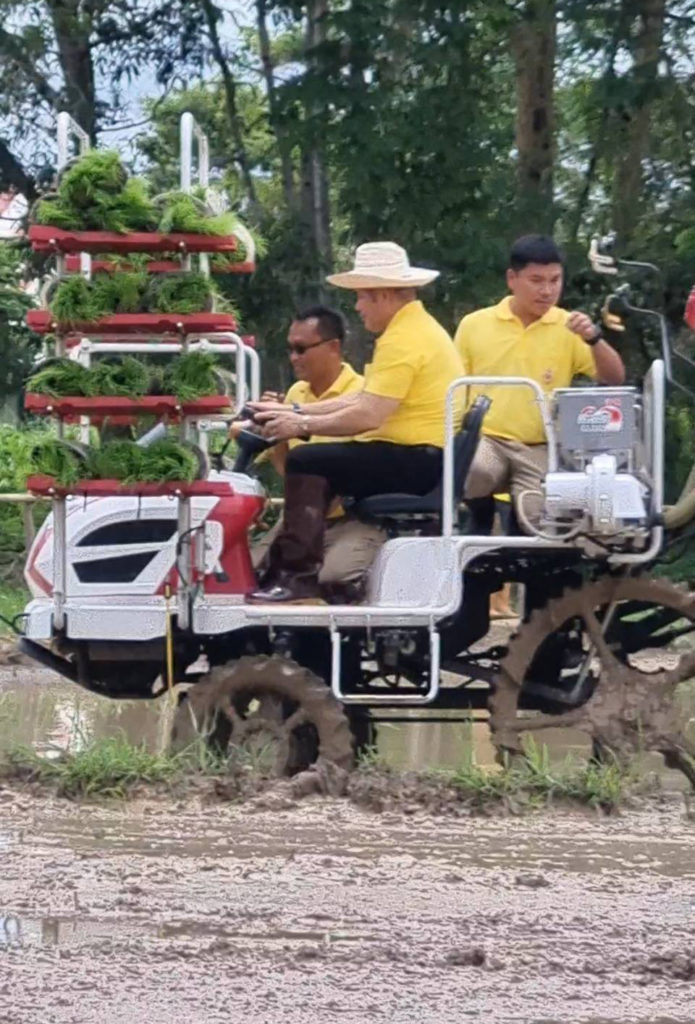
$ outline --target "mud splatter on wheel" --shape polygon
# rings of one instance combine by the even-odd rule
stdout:
[[[313,765],[331,763],[344,770],[350,770],[354,760],[352,736],[348,720],[342,707],[322,680],[309,670],[290,660],[277,657],[242,657],[235,662],[215,668],[192,688],[177,710],[172,730],[172,748],[179,751],[202,737],[211,750],[224,753],[236,748],[263,762],[263,767],[277,777],[292,775]]]
[[[695,594],[668,581],[645,577],[621,578],[608,576],[564,593],[533,612],[510,643],[508,653],[500,665],[489,702],[492,737],[499,752],[521,752],[524,732],[567,726],[586,732],[598,749],[611,750],[622,760],[647,749],[662,753],[668,766],[682,770],[695,788],[695,743],[686,736],[675,689],[683,682],[695,676]]]

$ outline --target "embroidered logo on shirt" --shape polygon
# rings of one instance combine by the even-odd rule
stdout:
[[[543,384],[548,386],[552,384],[555,375],[553,369],[549,367],[544,371],[542,375],[541,380]]]

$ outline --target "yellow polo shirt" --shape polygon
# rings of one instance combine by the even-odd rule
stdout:
[[[300,405],[311,404],[323,400],[331,399],[362,391],[364,384],[364,377],[353,369],[348,363],[344,362],[340,372],[333,384],[320,395],[315,395],[307,381],[301,380],[296,381],[288,390],[285,397],[285,404],[299,403]],[[352,438],[312,435],[310,443],[333,442],[351,440]],[[301,439],[291,438],[288,443],[290,448],[302,443]]]
[[[463,375],[461,362],[448,333],[425,309],[420,301],[412,301],[400,309],[376,341],[373,360],[365,369],[365,393],[401,400],[398,408],[377,429],[358,435],[357,441],[387,441],[403,445],[429,445],[444,447],[445,396],[450,382]],[[464,390],[457,396],[457,423],[463,410]]]
[[[301,380],[296,381],[288,390],[285,397],[285,404],[299,403],[301,405],[311,404],[324,399],[331,399],[362,391],[364,383],[364,377],[356,372],[349,364],[344,362],[340,374],[329,388],[319,395],[314,394],[308,382]],[[332,443],[351,440],[354,438],[319,435],[311,435],[311,443]],[[341,504],[334,504],[325,517],[330,520],[341,518],[345,513]],[[288,440],[288,447],[291,448],[297,445],[307,443],[296,437]]]
[[[565,326],[569,312],[553,306],[543,317],[526,327],[511,311],[509,296],[497,305],[478,310],[464,317],[455,335],[455,345],[461,357],[467,375],[522,376],[536,380],[546,394],[557,388],[568,387],[576,375],[596,376],[595,363],[590,346]],[[529,444],[544,443],[545,435],[541,417],[533,395],[529,390],[518,386],[469,388],[468,405],[480,394],[485,392],[493,401],[483,423],[483,434]]]

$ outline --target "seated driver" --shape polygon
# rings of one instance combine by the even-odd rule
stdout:
[[[527,235],[516,240],[511,249],[506,279],[510,294],[496,305],[480,309],[462,318],[454,340],[467,375],[528,377],[536,381],[548,396],[555,389],[568,387],[576,376],[585,375],[605,385],[623,385],[625,372],[621,357],[601,336],[601,330],[582,311],[569,312],[557,306],[563,286],[563,256],[553,240],[543,235]],[[539,492],[547,469],[547,446],[542,419],[533,392],[521,386],[470,387],[469,404],[482,392],[492,397],[492,404],[483,422],[481,439],[466,481],[465,498],[472,499],[508,492],[517,506],[523,491]],[[532,522],[540,515],[541,499],[538,493],[523,501],[523,510]]]
[[[342,315],[328,307],[317,305],[298,314],[291,323],[288,334],[288,354],[296,380],[284,397],[269,393],[263,396],[264,400],[278,400],[291,407],[296,404],[304,406],[361,392],[365,380],[342,357],[345,329]],[[387,539],[385,531],[376,525],[362,522],[346,514],[337,498],[327,513],[324,541],[324,556],[318,579],[322,592],[341,600],[358,600],[361,596],[363,582],[381,544]],[[281,520],[252,546],[252,563],[261,577],[268,568],[268,552],[282,525]],[[266,455],[283,478],[288,451],[305,442],[297,438],[278,442]],[[334,438],[313,435],[312,443],[334,442]]]

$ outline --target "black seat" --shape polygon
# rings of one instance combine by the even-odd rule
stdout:
[[[432,517],[441,514],[443,479],[426,495],[394,493],[371,496],[349,504],[350,511],[361,519],[386,519],[413,516],[421,516]],[[482,422],[492,402],[489,398],[481,395],[477,397],[463,419],[461,428],[454,440],[454,496],[460,499],[478,444]]]

